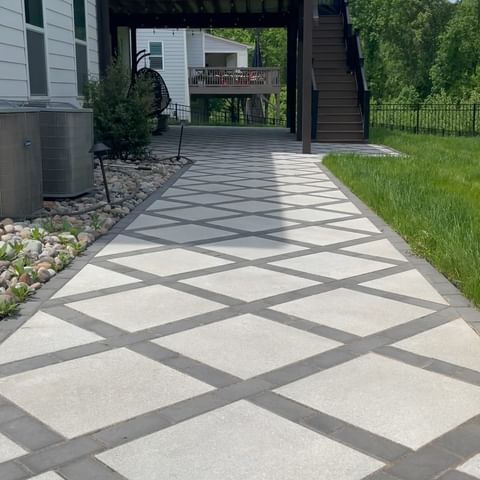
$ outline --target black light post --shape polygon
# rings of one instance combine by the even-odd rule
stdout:
[[[107,201],[110,205],[111,201],[110,194],[109,190],[103,161],[103,157],[109,153],[112,149],[100,142],[101,143],[95,143],[92,147],[89,152],[94,154],[94,156],[99,162],[102,174],[103,180]]]

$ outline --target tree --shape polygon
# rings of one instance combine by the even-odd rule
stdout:
[[[444,91],[455,98],[469,99],[480,94],[480,0],[463,0],[457,5],[456,12],[440,38],[440,43],[435,62],[431,70],[431,77],[433,84],[433,93]]]

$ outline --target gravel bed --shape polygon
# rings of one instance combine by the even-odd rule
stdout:
[[[161,162],[152,158],[147,161],[135,162],[118,160],[105,162],[107,167],[107,176],[111,197],[111,204],[107,203],[100,167],[95,169],[93,191],[78,198],[70,199],[46,200],[41,211],[36,217],[22,221],[14,221],[10,218],[0,219],[0,320],[16,313],[20,304],[69,264],[100,236],[106,233],[123,217],[128,214],[140,203],[161,186],[185,164],[181,162]]]

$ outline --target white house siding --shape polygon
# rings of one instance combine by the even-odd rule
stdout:
[[[187,30],[186,35],[187,45],[188,67],[205,67],[204,40],[205,37],[204,33],[198,30]]]
[[[20,100],[25,99],[28,95],[28,82],[26,53],[23,8],[23,0],[0,0],[0,98],[15,100]]]
[[[77,88],[73,10],[73,0],[43,0],[44,14],[44,30],[47,61],[48,91],[48,98],[54,101],[63,101],[78,104]],[[30,98],[29,89],[25,33],[26,28],[23,4],[23,0],[0,0],[0,99],[20,100],[24,101]],[[96,15],[96,0],[86,0],[89,75],[98,76],[99,69]]]
[[[220,53],[237,54],[237,67],[248,67],[248,47],[240,44],[206,34],[205,35],[205,53]]]
[[[163,65],[163,70],[159,71],[163,78],[166,84],[173,102],[183,105],[190,105],[188,83],[186,34],[186,30],[156,29],[139,29],[137,32],[137,45],[138,51],[145,50],[149,53],[149,42],[163,42],[163,52],[164,56]],[[139,67],[144,67],[142,63]],[[149,66],[148,60],[146,63]]]
[[[47,52],[48,79],[49,81],[49,97],[54,100],[59,101],[75,102],[77,95],[75,49],[73,28],[73,13],[72,0],[46,0],[44,4],[45,20],[45,29]]]
[[[97,17],[96,0],[86,0],[87,27],[88,49],[89,73],[91,77],[95,78],[99,76],[99,61],[98,38]]]

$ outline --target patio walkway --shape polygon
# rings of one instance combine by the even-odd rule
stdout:
[[[33,307],[41,309],[30,318],[0,323],[0,449],[0,480],[81,480],[417,480],[430,479],[457,480],[480,479],[480,338],[462,317],[475,321],[478,317],[461,295],[425,262],[410,255],[405,243],[322,169],[319,156],[300,155],[300,146],[281,130],[188,128],[184,152],[197,161],[116,227],[113,232],[44,288]],[[155,149],[174,153],[177,128],[156,140]],[[347,150],[387,153],[384,148],[348,145]],[[341,147],[315,145],[317,154]]]

